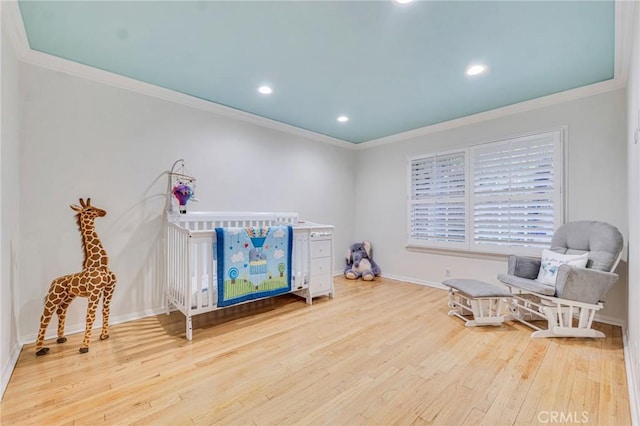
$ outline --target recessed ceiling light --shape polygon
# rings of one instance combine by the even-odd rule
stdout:
[[[336,120],[343,123],[349,121],[349,117],[348,117],[344,115],[339,115]]]
[[[265,85],[258,87],[258,92],[262,94],[271,94],[273,91],[271,87]]]
[[[414,0],[394,0],[396,3],[401,4],[406,4],[411,2]]]
[[[487,70],[487,66],[482,64],[473,64],[475,65],[471,65],[466,69],[466,73],[468,76],[472,76],[477,75],[483,73]]]

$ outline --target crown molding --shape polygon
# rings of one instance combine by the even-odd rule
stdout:
[[[537,109],[592,96],[599,94],[617,90],[625,87],[625,82],[621,80],[612,79],[606,81],[530,100],[455,119],[377,139],[361,143],[356,146],[357,150],[366,149],[407,140],[443,131],[466,126]]]
[[[325,143],[343,148],[353,149],[352,143],[328,136],[249,113],[199,98],[114,73],[75,62],[48,54],[29,49],[21,60],[25,63],[111,86],[127,90],[218,115],[290,134],[296,136]]]
[[[614,61],[614,79],[622,80],[626,86],[632,51],[634,28],[633,22],[637,5],[637,1],[621,0],[616,0],[615,5],[615,22]]]
[[[325,143],[349,150],[361,150],[406,140],[442,131],[470,125],[490,120],[620,89],[626,87],[633,37],[633,18],[637,0],[615,0],[615,45],[614,78],[606,81],[475,114],[365,142],[356,144],[259,116],[151,84],[40,52],[32,50],[29,46],[20,10],[16,0],[0,0],[0,16],[16,52],[17,59],[22,62],[85,79],[183,105],[193,108],[304,138]]]
[[[624,88],[626,86],[633,42],[633,22],[634,12],[637,5],[637,0],[615,0],[615,28],[614,75],[613,79],[566,91],[557,93],[472,115],[459,118],[365,142],[356,145],[357,151],[406,140],[460,127],[466,126],[498,118],[596,95]]]
[[[0,0],[0,19],[8,37],[13,47],[18,60],[23,60],[29,50],[30,50],[20,10],[16,0]]]
[[[19,7],[16,0],[0,0],[0,12],[19,61],[70,75],[164,100],[218,115],[286,133],[303,138],[321,142],[347,149],[354,149],[354,144],[349,142],[266,118],[168,89],[103,70],[44,53],[32,50],[29,45]]]

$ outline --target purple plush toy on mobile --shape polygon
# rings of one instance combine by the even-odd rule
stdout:
[[[180,182],[173,188],[173,192],[174,196],[178,199],[180,207],[179,206],[179,211],[182,215],[186,213],[186,205],[193,193],[191,187],[187,185]]]

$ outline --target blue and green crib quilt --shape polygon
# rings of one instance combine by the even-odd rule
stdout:
[[[291,263],[293,231],[291,226],[265,226],[263,227],[235,227],[215,228],[216,234],[213,251],[217,267],[218,290],[218,307],[228,306],[245,301],[291,292]]]

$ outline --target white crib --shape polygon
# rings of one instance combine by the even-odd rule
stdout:
[[[311,305],[313,297],[325,295],[333,297],[333,226],[300,221],[297,213],[237,212],[192,212],[184,214],[167,213],[167,271],[166,308],[168,314],[172,305],[186,316],[186,339],[192,340],[192,316],[224,308],[217,306],[217,285],[216,264],[213,259],[213,245],[216,227],[246,227],[288,225],[293,226],[293,239],[291,267],[292,288],[291,292],[305,298],[307,303]]]

